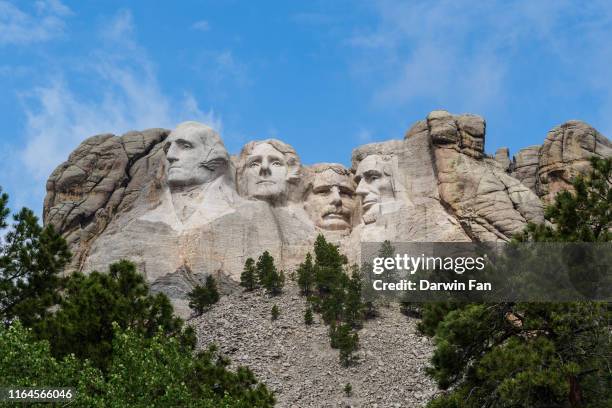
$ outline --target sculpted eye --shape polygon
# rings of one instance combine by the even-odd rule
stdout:
[[[180,146],[184,149],[191,149],[193,147],[190,143],[184,142],[183,142],[179,144],[181,145]]]
[[[252,161],[254,162],[249,163],[249,165],[248,165],[250,168],[257,167],[261,164],[257,161]]]
[[[275,161],[271,163],[273,164],[271,165],[278,167],[282,166],[282,163],[279,161]]]

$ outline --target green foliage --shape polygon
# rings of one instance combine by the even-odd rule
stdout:
[[[329,333],[331,347],[339,349],[340,362],[345,366],[351,365],[358,358],[354,353],[357,349],[359,344],[357,331],[356,333],[349,324],[343,323],[339,325],[334,323],[330,324]]]
[[[346,257],[340,253],[338,247],[332,244],[327,242],[321,233],[317,238],[314,245],[315,259],[314,272],[315,270],[315,281],[319,296],[324,296],[329,293],[334,289],[342,285],[343,281],[346,277],[343,267],[347,262]]]
[[[353,265],[351,277],[346,286],[346,294],[344,299],[343,320],[345,322],[354,328],[360,328],[363,320],[366,307],[362,300],[362,289],[363,285],[362,278],[357,265]]]
[[[310,326],[311,325],[315,322],[314,321],[312,310],[311,307],[308,307],[305,312],[304,316],[304,320],[305,324]]]
[[[279,273],[274,263],[274,259],[267,250],[259,257],[256,267],[259,283],[263,286],[270,295],[274,296],[280,294],[285,282],[285,276],[283,270]]]
[[[38,337],[49,341],[53,355],[59,359],[72,353],[82,359],[89,359],[94,366],[106,370],[112,357],[113,321],[123,329],[132,329],[146,337],[152,337],[160,328],[168,336],[175,336],[179,338],[185,349],[191,349],[195,344],[195,336],[191,328],[184,329],[182,320],[173,316],[173,309],[167,297],[162,294],[151,295],[142,275],[137,272],[133,263],[126,261],[121,261],[110,266],[108,273],[94,272],[86,276],[76,272],[67,281],[57,312],[34,326],[34,330]]]
[[[280,315],[280,310],[276,304],[274,304],[271,310],[271,316],[272,320],[277,320]]]
[[[220,296],[217,288],[216,281],[212,275],[206,277],[205,286],[197,285],[188,295],[189,303],[189,307],[194,310],[195,314],[198,316],[209,310],[212,305],[218,302]]]
[[[257,285],[257,270],[255,266],[255,262],[252,258],[248,258],[245,263],[243,271],[240,277],[240,285],[244,287],[246,291],[251,291],[255,289]]]
[[[587,176],[577,176],[572,182],[574,192],[564,191],[557,194],[554,202],[546,209],[545,218],[552,223],[554,227],[546,224],[536,225],[531,223],[516,239],[520,241],[553,242],[609,242],[612,238],[612,233],[610,227],[612,220],[612,158],[601,159],[591,158],[592,172]]]
[[[303,294],[307,296],[310,306],[305,313],[305,324],[310,325],[313,321],[312,310],[319,312],[324,322],[329,325],[329,334],[331,347],[340,349],[340,361],[345,365],[349,365],[354,359],[354,352],[358,346],[358,337],[355,331],[361,327],[366,308],[362,300],[362,280],[360,272],[356,265],[351,268],[352,272],[350,278],[345,269],[347,258],[340,253],[337,246],[327,242],[321,233],[317,238],[314,246],[315,260],[313,265],[311,254],[307,254],[305,261],[298,267],[298,282]]]
[[[351,396],[352,392],[352,385],[350,383],[346,383],[343,389],[346,396],[349,397]]]
[[[69,355],[62,359],[57,359],[52,356],[48,341],[36,341],[35,337],[31,330],[24,328],[20,321],[15,321],[10,326],[0,325],[0,382],[3,386],[26,387],[71,387],[75,388],[77,399],[73,405],[82,407],[89,406],[97,406],[89,403],[90,399],[86,396],[99,394],[104,388],[104,379],[100,370],[93,368],[88,361],[81,361],[73,355]],[[10,406],[6,404],[0,403],[0,406]]]
[[[265,276],[272,272],[277,270],[274,264],[274,259],[268,251],[264,251],[264,252],[258,259],[256,266],[256,271],[258,282],[262,287],[265,279]]]
[[[77,407],[123,407],[127,406],[150,407],[176,406],[205,408],[222,407],[271,407],[274,403],[274,395],[262,384],[258,383],[250,370],[241,366],[234,372],[227,369],[229,361],[219,356],[214,347],[194,355],[184,350],[177,338],[167,337],[161,330],[149,339],[133,329],[121,330],[117,324],[113,328],[113,357],[106,376],[99,370],[91,366],[87,360],[81,361],[70,355],[60,360],[52,356],[48,342],[35,340],[32,334],[18,322],[7,328],[0,326],[0,383],[26,387],[74,387],[76,398],[70,405]]]
[[[611,314],[609,304],[594,302],[569,302],[562,303],[435,304],[425,305],[420,330],[429,335],[434,335],[436,346],[429,372],[442,388],[450,388],[449,392],[434,399],[428,406],[433,408],[494,406],[505,407],[612,407],[612,374],[610,370],[612,355],[612,341],[610,333]],[[610,242],[610,214],[612,210],[612,197],[610,191],[612,160],[592,159],[593,170],[588,177],[577,177],[573,182],[574,192],[560,192],[546,211],[546,219],[554,225],[528,225],[523,233],[516,237],[516,241],[543,242]]]
[[[312,257],[310,253],[307,253],[306,257],[304,262],[300,264],[297,270],[297,281],[301,291],[303,295],[308,296],[310,295],[315,283],[315,272]]]
[[[65,240],[50,226],[43,228],[38,224],[38,220],[31,210],[23,208],[19,213],[14,215],[14,223],[11,229],[7,232],[0,248],[0,320],[8,322],[18,317],[27,327],[44,318],[49,314],[49,308],[59,301],[58,289],[61,285],[60,273],[69,261],[71,256]],[[7,225],[6,219],[9,215],[7,194],[1,194],[0,199],[0,229],[5,229]]]

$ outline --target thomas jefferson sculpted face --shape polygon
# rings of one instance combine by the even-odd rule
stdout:
[[[273,139],[260,142],[253,142],[247,145],[241,153],[241,163],[239,167],[239,188],[246,196],[276,204],[283,203],[287,198],[289,183],[296,183],[299,178],[299,161],[293,149],[284,143]]]
[[[364,219],[366,224],[374,221],[381,204],[395,200],[393,181],[390,158],[379,155],[369,155],[359,163],[356,173],[355,181],[358,183],[356,193],[361,196],[361,201]]]
[[[177,189],[205,184],[219,177],[227,165],[229,156],[221,140],[216,132],[207,126],[196,122],[186,122],[181,124],[169,135],[164,146],[167,163],[166,169],[168,183],[171,189]]]
[[[354,185],[347,170],[339,166],[328,166],[320,171],[315,170],[315,174],[310,191],[306,199],[304,208],[318,227],[328,230],[341,230],[351,228],[351,219],[355,206],[355,190]]]

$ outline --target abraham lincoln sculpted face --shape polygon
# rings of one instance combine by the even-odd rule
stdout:
[[[364,223],[368,224],[375,221],[382,205],[395,200],[393,173],[392,168],[391,158],[387,156],[377,155],[369,155],[358,164],[355,180],[357,184],[357,188],[356,193],[361,197],[361,201]]]
[[[214,180],[224,172],[227,166],[229,156],[219,136],[211,127],[195,122],[184,122],[172,131],[165,143],[167,181],[171,190],[178,190],[206,184]]]

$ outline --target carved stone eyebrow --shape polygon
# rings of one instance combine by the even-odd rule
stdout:
[[[247,159],[247,164],[250,164],[257,161],[261,161],[262,160],[262,156],[260,155],[256,155],[258,156],[249,156]]]
[[[315,193],[319,193],[331,190],[331,189],[333,186],[332,184],[327,183],[323,184],[313,185],[313,192]]]
[[[179,138],[173,141],[178,144],[186,144],[192,146],[193,146],[193,143],[187,140],[182,138]]]
[[[344,193],[353,194],[355,193],[355,190],[351,187],[350,187],[343,185],[339,185],[339,190]]]
[[[280,156],[276,154],[268,154],[268,159],[271,160],[277,160],[285,164],[285,162],[284,157]]]
[[[370,170],[365,171],[363,175],[367,177],[376,176],[382,176],[382,173],[379,171],[374,169],[370,169]]]

